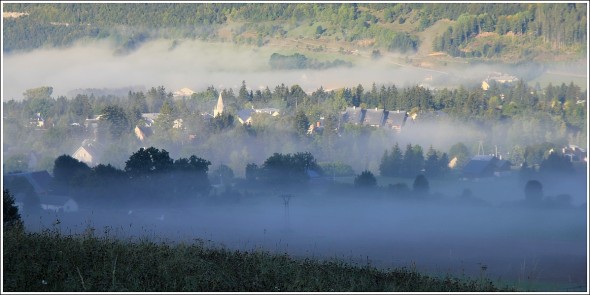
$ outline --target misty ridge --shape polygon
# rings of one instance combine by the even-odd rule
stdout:
[[[446,87],[469,83],[478,84],[491,72],[512,73],[522,79],[531,80],[551,70],[562,73],[569,72],[573,75],[585,75],[583,60],[570,63],[574,66],[558,65],[554,66],[531,62],[516,65],[490,64],[450,65],[441,70],[419,67],[395,61],[407,55],[388,53],[388,59],[375,61],[367,60],[357,61],[350,66],[320,70],[272,70],[269,62],[274,51],[270,48],[253,48],[249,46],[187,40],[179,42],[159,39],[147,41],[138,48],[125,55],[116,55],[113,41],[81,41],[69,48],[38,49],[28,52],[9,53],[4,55],[4,82],[6,86],[3,90],[4,101],[11,99],[19,100],[25,90],[45,85],[52,85],[56,95],[65,95],[73,89],[96,88],[120,88],[132,85],[161,85],[174,90],[183,88],[202,89],[212,85],[218,88],[238,88],[245,77],[253,89],[262,89],[267,86],[287,82],[300,85],[308,94],[322,86],[326,89],[334,89],[359,83],[367,87],[373,83],[382,84],[394,84],[404,87],[422,83],[431,87]],[[180,43],[171,48],[172,43]]]

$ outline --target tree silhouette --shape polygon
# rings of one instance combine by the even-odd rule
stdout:
[[[129,160],[126,161],[125,171],[132,176],[150,175],[151,174],[169,171],[173,165],[173,160],[169,157],[169,153],[165,149],[160,150],[153,147],[145,149],[141,148],[130,156]]]
[[[22,225],[21,217],[18,212],[18,208],[15,204],[14,198],[7,189],[3,189],[3,226],[13,226]]]
[[[354,184],[356,187],[363,188],[367,188],[374,187],[378,184],[377,183],[376,179],[372,172],[365,170],[359,175],[354,179]]]
[[[413,191],[417,194],[423,196],[423,195],[427,195],[429,192],[429,183],[426,177],[425,176],[420,174],[421,175],[416,176],[416,177],[413,183]]]
[[[538,203],[542,201],[543,195],[543,189],[542,185],[539,181],[535,180],[530,180],[526,183],[524,193],[525,191],[525,200],[530,203]]]

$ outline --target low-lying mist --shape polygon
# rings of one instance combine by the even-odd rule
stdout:
[[[442,87],[455,86],[461,83],[479,83],[492,72],[506,72],[526,78],[533,78],[545,71],[545,67],[538,64],[521,64],[517,66],[480,64],[476,65],[459,63],[445,66],[443,70],[437,70],[413,66],[411,62],[400,62],[401,58],[396,54],[389,54],[377,61],[358,62],[355,66],[322,70],[271,71],[268,63],[270,55],[276,50],[267,46],[259,48],[222,43],[207,43],[199,41],[183,41],[173,47],[171,40],[156,40],[145,43],[138,49],[126,55],[116,55],[114,45],[108,41],[79,42],[76,46],[64,49],[41,49],[28,52],[5,54],[3,63],[3,100],[20,99],[25,90],[42,86],[53,86],[54,96],[65,95],[73,89],[98,88],[118,88],[139,85],[147,87],[162,85],[171,91],[187,87],[197,91],[212,85],[218,88],[238,88],[245,79],[251,88],[271,87],[288,81],[288,85],[299,84],[306,92],[312,92],[322,86],[326,89],[330,89],[361,84],[368,90],[372,83],[402,86],[424,84],[430,87]]]
[[[135,208],[85,209],[72,213],[43,213],[41,217],[24,214],[25,224],[29,230],[58,229],[64,234],[88,232],[89,228],[94,228],[94,235],[107,235],[125,239],[147,238],[156,241],[191,243],[201,241],[212,247],[222,246],[232,250],[251,251],[257,249],[300,257],[323,259],[335,259],[363,266],[368,264],[384,269],[402,267],[415,267],[421,272],[439,275],[468,276],[474,278],[483,277],[507,283],[531,286],[538,284],[555,284],[561,286],[585,286],[587,282],[587,217],[583,181],[579,179],[545,186],[546,196],[555,191],[571,194],[576,201],[565,207],[536,208],[525,205],[523,187],[518,181],[490,179],[481,181],[447,182],[431,182],[430,199],[400,198],[384,190],[366,190],[334,186],[322,186],[293,193],[286,206],[281,194],[267,192],[247,194],[231,201],[225,200],[222,194],[215,194],[205,202],[195,201],[193,205],[170,208],[159,206]],[[459,196],[465,187],[473,191],[469,198]]]

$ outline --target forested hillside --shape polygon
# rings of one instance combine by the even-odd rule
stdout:
[[[76,3],[11,3],[3,5],[4,30],[3,34],[4,52],[35,49],[46,46],[55,47],[69,46],[81,39],[96,39],[109,38],[115,41],[122,53],[137,48],[143,42],[152,38],[189,39],[242,43],[263,46],[272,40],[291,38],[322,40],[326,42],[343,42],[369,48],[404,52],[416,51],[421,44],[419,34],[443,18],[451,21],[447,29],[434,38],[433,50],[445,52],[452,56],[491,59],[507,58],[514,60],[546,59],[566,53],[582,54],[586,52],[587,36],[586,3],[536,3],[494,4],[472,3],[468,4],[408,3],[285,4],[281,3],[262,4],[188,3],[132,3],[128,4]],[[9,15],[5,12],[19,13]]]

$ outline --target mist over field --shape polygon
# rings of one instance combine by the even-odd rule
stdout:
[[[182,242],[192,243],[201,241],[212,247],[222,246],[233,250],[250,251],[259,249],[275,253],[329,260],[336,259],[361,266],[369,264],[384,269],[400,267],[415,267],[421,272],[442,275],[481,277],[532,287],[541,284],[572,287],[585,285],[587,276],[586,253],[587,230],[584,187],[580,186],[581,178],[574,182],[552,187],[549,191],[567,192],[573,195],[575,207],[569,208],[532,208],[522,205],[523,194],[522,185],[505,180],[502,184],[466,182],[452,187],[434,182],[431,188],[432,194],[439,196],[430,201],[401,200],[373,191],[354,190],[295,192],[286,207],[282,198],[272,193],[242,197],[237,203],[228,203],[220,199],[179,208],[150,207],[125,209],[95,209],[66,214],[46,213],[40,217],[24,216],[26,225],[30,230],[57,229],[65,233],[83,233],[92,228],[97,236],[109,235],[132,240],[146,238],[153,241]],[[460,199],[461,188],[471,188],[474,199]]]
[[[156,85],[164,85],[170,92],[186,87],[198,91],[212,85],[218,88],[239,88],[242,80],[246,80],[249,86],[254,89],[283,84],[288,86],[298,84],[309,94],[322,86],[327,90],[361,84],[367,89],[374,83],[387,85],[394,84],[399,87],[422,84],[428,87],[455,87],[462,83],[478,84],[492,72],[507,73],[530,79],[537,77],[549,69],[540,64],[520,64],[516,66],[455,63],[439,69],[418,67],[402,62],[399,54],[387,54],[381,60],[356,62],[353,67],[345,67],[320,70],[300,70],[272,71],[268,63],[270,55],[275,51],[271,48],[258,48],[220,43],[208,43],[197,41],[183,41],[173,46],[170,40],[148,41],[136,50],[124,55],[116,55],[114,46],[108,41],[84,42],[72,47],[63,49],[39,49],[27,52],[4,54],[3,79],[3,100],[20,100],[25,90],[42,86],[52,86],[55,97],[68,94],[71,90],[89,88],[118,88],[141,85],[147,88]],[[562,66],[550,73],[566,74],[571,71],[574,76],[586,77],[582,60],[566,68]]]

